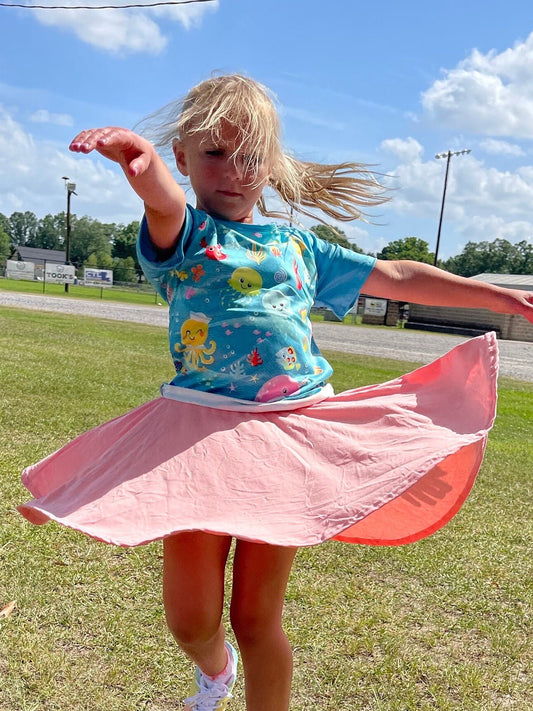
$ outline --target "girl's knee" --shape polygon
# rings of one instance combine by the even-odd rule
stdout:
[[[277,635],[281,630],[281,620],[278,614],[272,614],[272,610],[263,610],[248,604],[242,604],[233,602],[230,611],[230,618],[232,627],[239,645],[248,643],[252,643],[269,636],[273,633]]]
[[[165,538],[164,545],[163,594],[167,625],[179,644],[189,645],[208,641],[218,632],[221,622],[224,593],[224,575],[226,559],[231,541],[230,537],[216,536],[199,532],[186,532]]]
[[[179,611],[171,609],[166,609],[166,621],[169,629],[178,644],[185,646],[195,644],[206,642],[213,638],[217,633],[220,627],[221,621],[220,617],[214,617],[209,614],[201,614],[200,610],[193,614],[189,613],[181,615]]]
[[[239,644],[258,642],[262,639],[278,638],[282,633],[282,616],[285,592],[296,549],[241,541],[237,541],[234,563],[233,588],[230,611],[232,625]]]

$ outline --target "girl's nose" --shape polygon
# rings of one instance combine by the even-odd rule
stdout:
[[[232,157],[226,161],[225,170],[227,177],[233,179],[242,180],[244,172],[243,168],[242,163],[238,158],[236,159]]]

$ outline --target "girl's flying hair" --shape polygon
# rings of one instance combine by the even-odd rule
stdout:
[[[195,86],[182,101],[176,102],[150,116],[143,124],[158,147],[168,149],[191,134],[207,132],[216,143],[228,124],[237,132],[235,159],[239,153],[245,153],[253,166],[268,160],[271,170],[268,186],[274,190],[289,209],[285,213],[267,209],[263,195],[258,201],[257,207],[262,216],[287,218],[294,211],[317,218],[311,209],[318,209],[330,217],[343,222],[365,217],[364,209],[386,202],[385,189],[378,181],[375,173],[364,164],[348,162],[337,164],[323,164],[299,161],[282,150],[280,135],[281,131],[279,118],[271,92],[260,83],[238,74],[211,77]]]

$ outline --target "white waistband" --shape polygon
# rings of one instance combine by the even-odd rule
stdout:
[[[328,383],[315,394],[299,399],[284,399],[272,402],[256,402],[230,397],[224,395],[186,388],[165,383],[161,387],[161,395],[165,398],[208,407],[218,409],[245,412],[255,412],[286,411],[295,410],[318,403],[334,395],[333,387]]]

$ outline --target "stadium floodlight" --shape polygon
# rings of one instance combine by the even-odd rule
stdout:
[[[462,149],[464,150],[454,151],[448,150],[447,152],[437,153],[435,156],[436,159],[442,159],[447,158],[443,192],[441,206],[438,229],[436,246],[434,258],[434,265],[437,265],[438,256],[444,208],[446,193],[448,177],[450,161],[453,156],[465,155],[470,153],[472,149]]]
[[[73,194],[77,195],[76,191],[76,183],[70,182],[70,178],[66,176],[62,176],[62,178],[65,182],[65,188],[67,192],[67,201],[66,224],[65,256],[65,263],[67,266],[70,262],[70,235],[71,231],[70,218],[70,205],[71,195]],[[69,286],[68,282],[65,282],[64,287],[66,294],[69,290]]]

